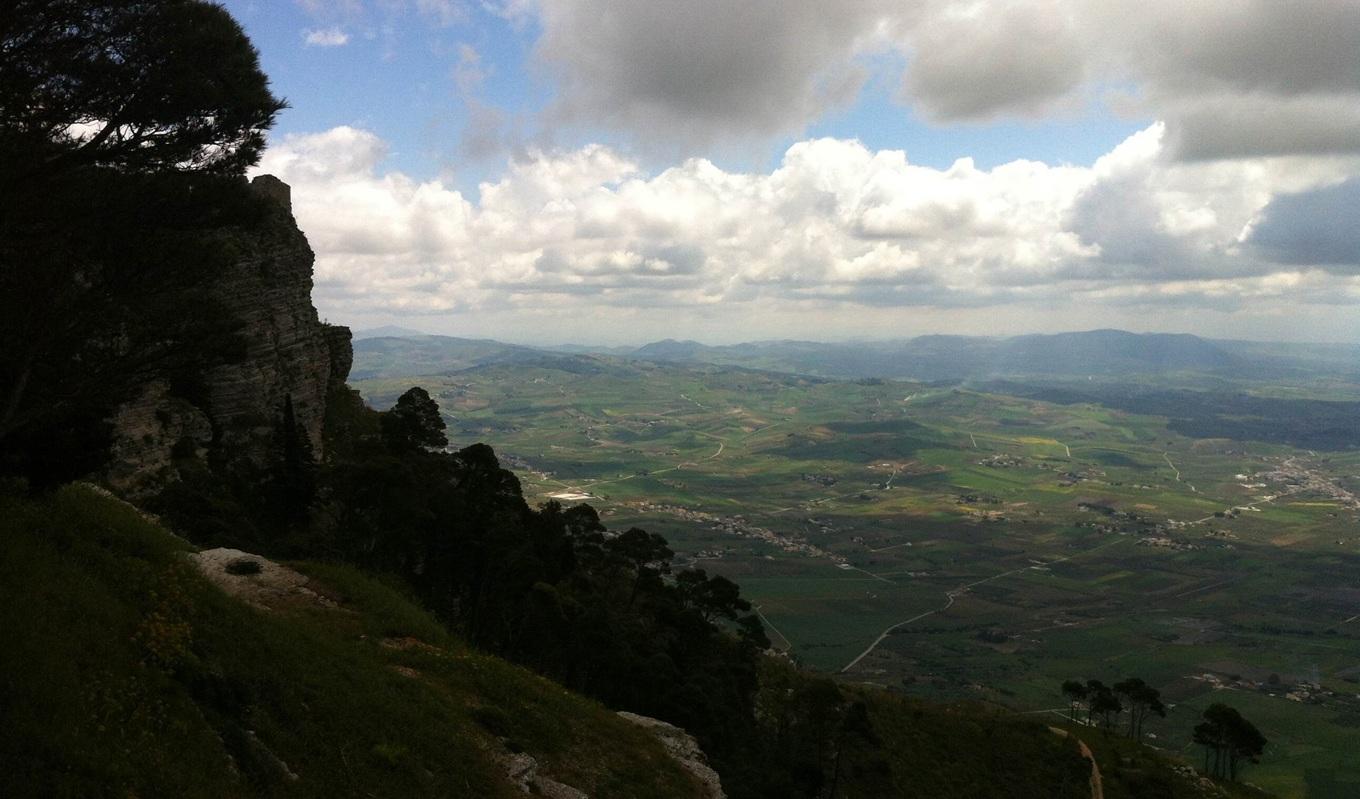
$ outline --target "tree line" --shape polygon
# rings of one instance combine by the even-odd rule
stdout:
[[[1161,700],[1160,691],[1148,685],[1143,679],[1133,677],[1108,686],[1100,680],[1067,680],[1062,683],[1061,692],[1068,701],[1068,717],[1071,722],[1101,727],[1108,733],[1118,728],[1120,716],[1127,712],[1125,735],[1140,742],[1144,736],[1144,725],[1149,717],[1166,718],[1168,708]],[[1222,703],[1213,703],[1204,712],[1193,732],[1193,742],[1204,747],[1204,772],[1215,777],[1236,781],[1242,764],[1259,762],[1268,741],[1258,729],[1235,709]]]
[[[1127,711],[1128,715],[1126,733],[1128,737],[1141,741],[1144,735],[1144,724],[1149,716],[1165,718],[1167,709],[1160,697],[1160,691],[1150,686],[1140,678],[1132,677],[1108,686],[1097,678],[1085,681],[1069,680],[1062,683],[1061,690],[1069,702],[1069,720],[1078,722],[1078,712],[1085,709],[1085,724],[1091,725],[1098,721],[1104,730],[1111,731],[1117,727],[1119,717]]]

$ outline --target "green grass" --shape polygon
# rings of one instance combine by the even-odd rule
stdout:
[[[82,487],[69,487],[40,500],[0,496],[0,701],[5,721],[0,727],[1,793],[7,797],[166,796],[517,796],[489,752],[510,748],[537,756],[544,772],[599,797],[695,797],[695,785],[648,735],[594,703],[505,662],[468,650],[390,585],[343,566],[299,564],[340,607],[302,606],[260,611],[228,597],[199,577],[184,557],[189,547],[128,508]]]

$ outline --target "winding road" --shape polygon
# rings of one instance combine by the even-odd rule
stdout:
[[[1103,799],[1103,791],[1102,776],[1093,754],[1088,745],[1081,739],[1072,735],[1065,729],[1051,726],[1049,729],[1056,734],[1065,737],[1072,737],[1078,745],[1080,753],[1091,765],[1090,787],[1092,799]]]
[[[1164,452],[1163,457],[1173,471],[1175,476],[1175,480],[1184,484],[1194,493],[1200,493],[1198,489],[1192,484],[1182,479],[1181,473],[1171,460],[1169,456],[1169,452]]]
[[[966,593],[972,588],[999,579],[1026,571],[1043,569],[1053,564],[1064,562],[1103,549],[1126,539],[1122,537],[1117,537],[1089,549],[1040,564],[1032,564],[1003,572],[965,584],[946,593],[946,602],[938,608],[926,611],[910,618],[887,627],[869,646],[845,666],[840,669],[839,673],[847,673],[872,652],[895,630],[925,618],[946,611],[952,607],[957,597]]]

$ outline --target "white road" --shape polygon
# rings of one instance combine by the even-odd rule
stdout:
[[[968,592],[973,587],[1029,570],[1037,570],[1103,549],[1126,539],[1122,537],[1118,537],[1085,551],[1038,564],[1029,565],[1004,572],[963,585],[946,593],[947,601],[940,607],[921,613],[906,620],[894,624],[885,629],[867,648],[841,669],[839,673],[847,673],[875,649],[895,630],[925,618],[945,611],[951,608],[957,597]]]

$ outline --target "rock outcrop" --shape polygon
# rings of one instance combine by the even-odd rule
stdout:
[[[497,756],[497,761],[505,770],[507,778],[522,794],[542,796],[548,799],[589,799],[588,795],[578,789],[547,777],[539,772],[539,765],[536,759],[527,753],[507,753]]]
[[[661,742],[668,755],[687,771],[696,778],[705,791],[705,799],[726,799],[718,773],[708,765],[707,758],[695,739],[684,730],[676,726],[657,719],[620,710],[617,715],[626,720],[646,729]]]
[[[323,607],[335,607],[336,603],[313,587],[309,578],[297,571],[257,555],[234,549],[216,548],[193,553],[188,558],[203,576],[226,593],[260,609],[269,610],[302,605],[315,605]]]
[[[133,497],[148,494],[175,477],[176,463],[191,456],[224,464],[245,461],[264,467],[275,450],[285,407],[290,405],[297,429],[304,433],[316,455],[322,455],[324,418],[328,394],[343,384],[352,363],[349,329],[322,323],[311,300],[314,254],[292,216],[289,186],[272,176],[262,175],[250,183],[271,209],[262,222],[251,229],[224,231],[227,243],[237,255],[232,265],[217,278],[216,296],[242,324],[243,359],[205,370],[201,390],[193,400],[173,396],[167,380],[150,381],[140,396],[114,413],[113,459],[103,479],[119,492]]]

